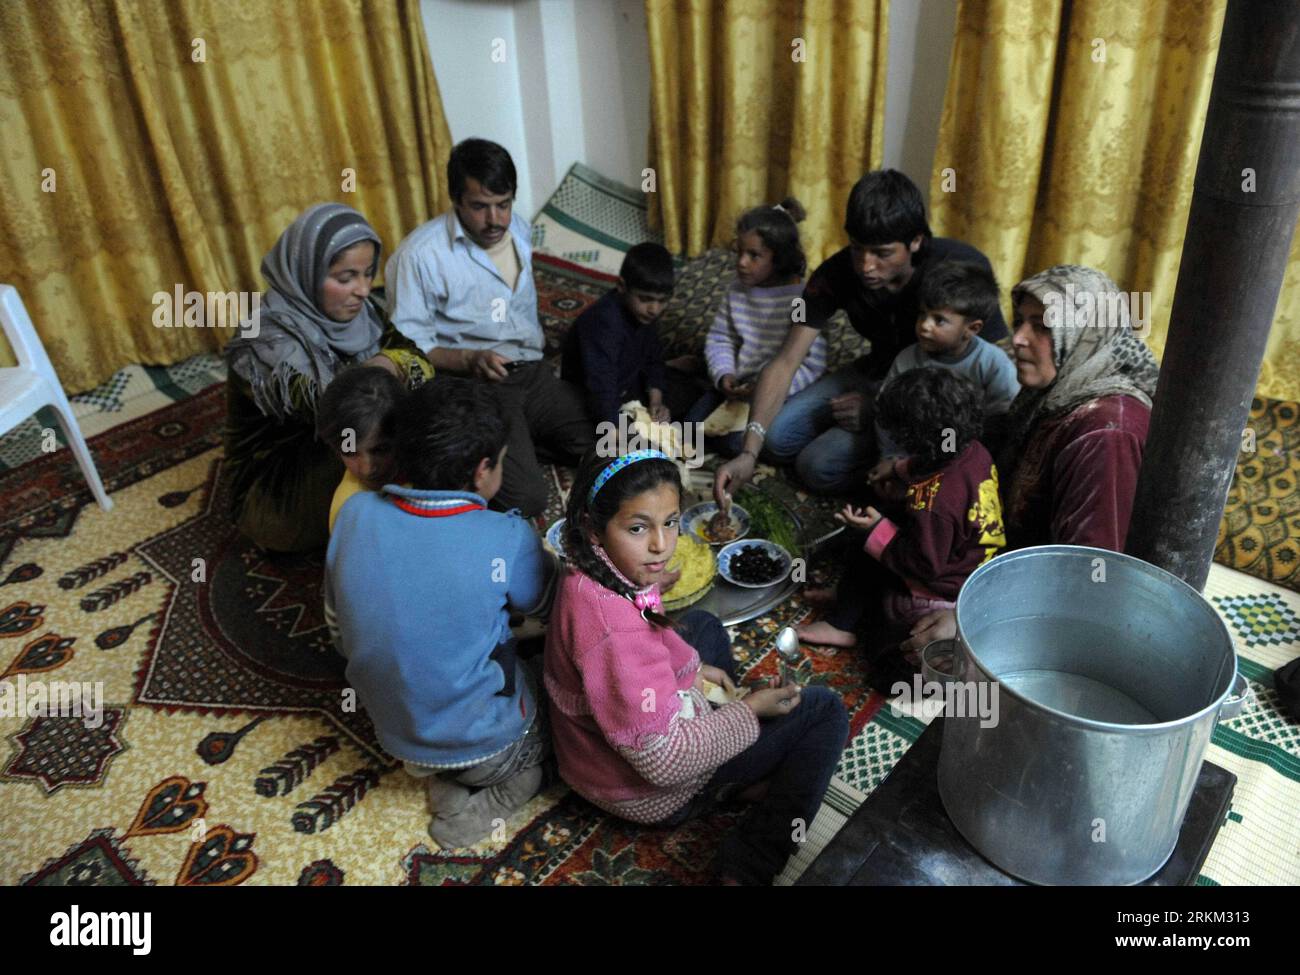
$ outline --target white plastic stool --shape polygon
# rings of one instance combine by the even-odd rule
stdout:
[[[16,289],[12,286],[0,284],[0,323],[19,363],[16,367],[0,368],[0,434],[6,433],[46,405],[52,406],[78,464],[98,503],[107,512],[114,504],[103,487],[92,456],[82,435],[64,391]]]

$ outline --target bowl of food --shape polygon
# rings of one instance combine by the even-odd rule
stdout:
[[[717,503],[710,502],[694,505],[682,514],[682,535],[693,535],[711,545],[723,545],[746,536],[749,531],[751,520],[747,510],[733,503],[725,515],[721,511]]]
[[[673,612],[686,608],[702,599],[713,587],[717,572],[716,558],[709,545],[689,535],[681,535],[678,540],[676,551],[666,567],[671,571],[681,570],[681,575],[672,588],[662,594],[664,611]]]
[[[789,575],[792,565],[792,557],[784,548],[770,541],[761,539],[751,539],[727,544],[718,554],[718,572],[729,582],[745,588],[763,588],[782,581]]]

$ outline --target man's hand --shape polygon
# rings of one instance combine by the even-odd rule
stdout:
[[[853,392],[834,397],[829,401],[836,424],[840,427],[850,432],[860,432],[862,425],[862,417],[864,398],[863,393]]]
[[[488,350],[477,350],[467,352],[465,358],[466,370],[470,376],[498,383],[509,375],[505,365],[511,361],[496,352]]]
[[[900,648],[904,653],[919,652],[923,647],[936,640],[951,639],[957,635],[955,609],[944,609],[934,611],[923,616],[912,627],[910,637],[901,643]]]
[[[722,511],[729,511],[733,495],[739,491],[753,476],[756,463],[754,457],[747,453],[741,453],[735,458],[721,465],[716,471],[714,485],[714,499]]]
[[[869,531],[873,529],[882,520],[883,516],[878,510],[871,506],[867,506],[863,509],[845,505],[843,509],[835,514],[835,518],[849,525]]]
[[[754,382],[739,383],[735,374],[727,374],[719,380],[718,387],[728,401],[739,400],[749,400],[753,394],[754,388]]]

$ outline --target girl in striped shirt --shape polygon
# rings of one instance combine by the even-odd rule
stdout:
[[[795,316],[794,311],[803,291],[803,278],[807,267],[796,224],[805,218],[805,210],[798,200],[790,196],[777,205],[752,208],[741,216],[736,229],[736,281],[729,287],[705,341],[705,359],[714,388],[698,400],[685,419],[701,423],[723,402],[749,401],[758,374],[780,350]],[[827,343],[824,336],[818,336],[792,380],[787,399],[822,376],[827,366]],[[727,456],[734,456],[742,448],[743,429],[720,438],[709,446]]]

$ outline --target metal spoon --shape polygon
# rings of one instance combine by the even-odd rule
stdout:
[[[803,548],[812,549],[829,540],[837,536],[846,530],[847,526],[842,524],[829,532],[820,536],[812,541],[805,544]]]
[[[799,642],[796,631],[793,627],[787,626],[779,631],[775,639],[775,649],[782,658],[793,663],[798,663],[802,658],[799,648]]]
[[[798,667],[802,659],[799,649],[799,641],[794,628],[787,626],[778,631],[775,641],[775,646],[778,656],[778,672],[781,687],[799,683],[794,668]]]

